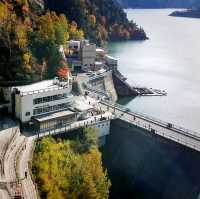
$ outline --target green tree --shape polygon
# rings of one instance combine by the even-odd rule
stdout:
[[[72,146],[75,152],[76,151],[78,153],[85,153],[87,152],[92,148],[97,145],[97,133],[95,129],[91,128],[84,128],[82,132],[79,135],[73,143],[72,141]]]
[[[73,199],[79,198],[84,199],[107,199],[109,195],[109,189],[111,185],[110,181],[108,180],[107,173],[103,168],[102,165],[101,155],[97,148],[95,144],[94,138],[91,138],[91,136],[85,136],[90,138],[85,139],[90,141],[92,147],[88,151],[84,153],[80,153],[73,147],[71,141],[63,141],[59,140],[57,141],[50,137],[42,139],[37,145],[36,148],[33,161],[33,172],[41,194],[41,198],[54,199],[66,199],[64,198]],[[85,133],[87,134],[91,134],[92,129],[88,130],[88,128]],[[95,134],[94,130],[92,134]]]

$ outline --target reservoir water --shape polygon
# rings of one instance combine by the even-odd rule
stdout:
[[[131,41],[110,43],[107,48],[109,53],[119,59],[119,69],[128,79],[131,84],[145,86],[151,88],[155,88],[167,91],[168,95],[165,97],[138,97],[134,99],[123,99],[121,102],[134,111],[137,111],[193,130],[200,131],[200,27],[200,19],[180,18],[167,16],[174,10],[170,9],[127,9],[126,11],[129,19],[135,21],[144,28],[147,34],[150,39],[145,41]]]

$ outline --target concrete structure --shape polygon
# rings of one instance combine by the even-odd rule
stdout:
[[[118,70],[115,70],[113,73],[113,80],[117,94],[119,95],[117,96],[124,97],[135,97],[141,94],[140,93],[140,92],[129,84],[126,80]]]
[[[94,66],[95,65],[96,53],[96,44],[83,43],[81,46],[81,58],[83,69],[83,70],[88,71],[90,67]]]
[[[12,101],[11,99],[12,107],[12,111],[13,115],[23,123],[25,122],[29,122],[30,121],[32,117],[40,116],[45,114],[54,112],[66,109],[73,103],[73,96],[71,95],[72,87],[72,79],[70,75],[68,75],[68,79],[65,81],[61,81],[57,79],[51,80],[47,80],[36,83],[29,85],[16,87],[12,88]]]
[[[97,115],[92,116],[86,119],[78,121],[76,121],[68,125],[62,126],[64,127],[56,128],[51,130],[47,130],[42,132],[37,132],[37,135],[35,135],[35,138],[39,138],[51,135],[57,135],[65,133],[78,129],[86,127],[91,127],[95,129],[96,131],[100,146],[106,142],[106,137],[110,132],[110,120],[114,119],[113,114],[107,111],[107,112],[102,113]]]
[[[169,139],[180,144],[200,152],[200,135],[198,132],[194,132],[175,125],[161,121],[151,117],[149,117],[143,114],[134,112],[131,112],[127,109],[122,107],[122,106],[115,104],[111,104],[107,102],[103,102],[99,103],[101,110],[104,110],[112,112],[115,116],[115,117],[125,121],[129,123],[144,129],[148,131],[149,133],[158,135],[167,139]]]
[[[68,46],[69,44],[69,49],[74,51],[79,52],[81,47],[81,42],[78,40],[70,40]]]
[[[96,48],[96,60],[99,61],[100,61],[105,57],[106,53],[104,49],[100,48]]]
[[[82,65],[81,60],[78,59],[74,57],[68,57],[67,60],[71,69],[71,71],[76,72],[82,72],[82,67],[83,69]]]
[[[94,92],[101,93],[102,93],[101,99],[103,97],[108,98],[114,102],[117,101],[118,98],[117,95],[114,85],[112,77],[112,72],[111,70],[109,71],[105,71],[103,72],[90,77],[87,86],[88,84],[88,89],[89,89]]]
[[[105,55],[105,63],[113,70],[117,70],[118,62],[119,61],[115,58],[111,56],[107,55]]]
[[[34,130],[39,131],[37,132],[42,132],[55,129],[58,128],[60,128],[64,126],[73,123],[76,119],[77,117],[76,113],[68,110],[64,111],[62,111],[45,115],[46,116],[41,116],[35,117],[33,118],[34,126]]]
[[[69,63],[73,71],[77,72],[77,71],[81,72],[82,71],[87,71],[91,69],[89,68],[95,65],[96,55],[96,44],[92,44],[87,40],[71,40],[70,42],[69,40],[69,45],[70,53],[71,53],[68,58]]]

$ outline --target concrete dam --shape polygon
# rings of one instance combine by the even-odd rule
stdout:
[[[106,145],[102,148],[104,165],[108,170],[109,177],[111,178],[112,183],[110,199],[114,199],[128,198],[137,199],[191,199],[199,199],[200,187],[200,174],[199,170],[200,160],[200,153],[184,146],[155,134],[151,134],[145,130],[118,119],[111,122],[111,132],[107,138]]]

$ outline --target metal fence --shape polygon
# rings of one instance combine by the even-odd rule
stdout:
[[[104,100],[100,102],[105,105],[113,108],[118,110],[131,116],[134,116],[142,119],[147,121],[148,122],[156,124],[165,128],[169,128],[169,123],[153,117],[149,116],[145,114],[134,111],[132,111],[129,109],[119,104]],[[200,133],[184,128],[174,124],[171,124],[171,125],[170,129],[185,135],[188,136],[195,138],[193,139],[198,139],[200,142]]]

